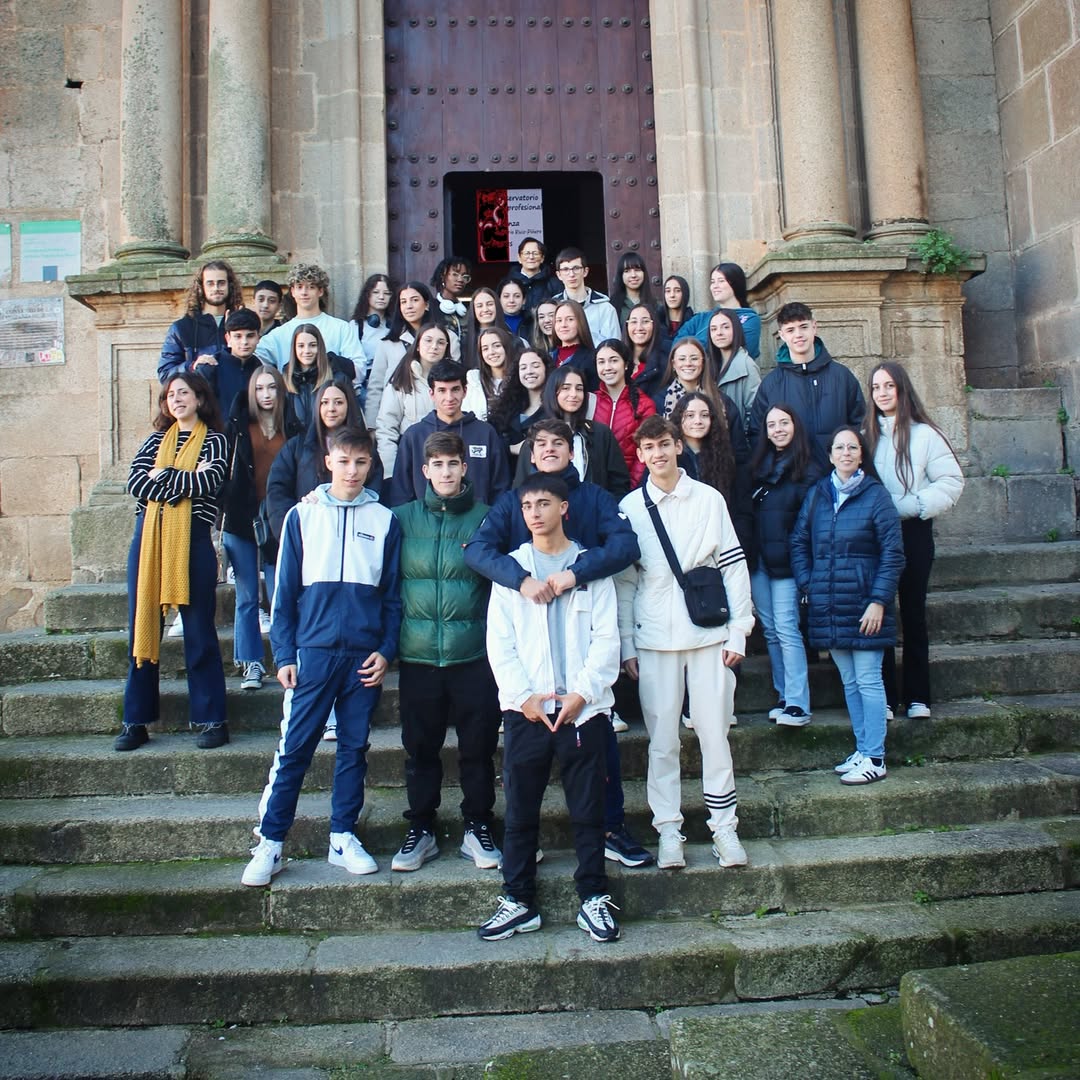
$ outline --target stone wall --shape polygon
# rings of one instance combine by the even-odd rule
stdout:
[[[1072,433],[1080,435],[1080,200],[1077,195],[1080,172],[1080,3],[1068,0],[991,0],[991,20],[1004,145],[1008,212],[1015,267],[1020,376],[1023,385],[1040,386],[1047,380],[1063,388]]]
[[[64,283],[20,283],[18,224],[24,220],[81,219],[83,264],[88,269],[106,261],[119,218],[119,130],[120,0],[99,0],[77,4],[43,1],[0,6],[0,220],[12,224],[14,264],[11,285],[0,286],[0,299],[65,296]],[[70,511],[86,498],[99,473],[99,436],[98,353],[92,313],[68,298],[64,303],[66,364],[32,369],[0,368],[0,630],[23,628],[38,621],[45,591],[71,580]]]
[[[929,220],[932,225],[950,232],[961,247],[986,254],[986,271],[966,284],[963,325],[967,382],[978,387],[1017,386],[1017,352],[1012,269],[1002,165],[1001,137],[994,77],[995,52],[991,42],[990,0],[911,0],[923,105],[928,167]]]

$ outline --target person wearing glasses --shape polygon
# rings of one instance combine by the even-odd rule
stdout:
[[[563,291],[553,298],[558,301],[569,299],[578,302],[584,310],[594,342],[621,337],[621,327],[618,314],[606,295],[588,288],[585,283],[589,270],[587,259],[583,251],[577,248],[569,247],[561,250],[555,260],[556,274],[563,285]]]
[[[435,305],[438,309],[444,323],[460,338],[465,327],[466,306],[462,299],[462,295],[471,281],[471,266],[467,259],[451,254],[437,265],[430,281],[434,294]]]

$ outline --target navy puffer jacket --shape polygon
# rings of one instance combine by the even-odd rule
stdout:
[[[805,474],[798,482],[791,478],[790,455],[772,451],[763,461],[752,481],[753,487],[752,495],[753,535],[750,556],[754,565],[774,579],[791,578],[790,541],[792,531],[808,490],[821,478],[822,470],[812,459],[809,463]]]
[[[905,563],[900,521],[890,495],[879,482],[867,476],[836,511],[831,477],[825,477],[812,487],[799,513],[791,540],[791,564],[799,590],[809,596],[809,638],[812,647],[844,649],[882,649],[896,644],[894,601],[899,578]],[[870,602],[880,603],[885,608],[881,631],[872,637],[860,634],[859,624],[865,609]]]

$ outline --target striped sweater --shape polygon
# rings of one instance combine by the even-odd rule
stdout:
[[[170,468],[153,480],[148,475],[155,465],[155,457],[166,432],[154,431],[141,446],[132,461],[126,489],[138,502],[135,515],[143,515],[149,500],[175,503],[184,498],[192,498],[192,518],[212,526],[216,520],[218,509],[218,496],[226,477],[228,461],[228,443],[223,433],[208,431],[198,460],[211,466],[206,470],[191,472]],[[178,435],[177,452],[184,446],[189,435],[181,431]]]

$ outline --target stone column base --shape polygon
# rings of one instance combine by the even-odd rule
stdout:
[[[787,302],[799,301],[811,307],[818,324],[818,333],[833,357],[853,370],[865,390],[872,367],[885,358],[903,363],[929,411],[948,435],[959,454],[964,455],[969,445],[968,416],[965,394],[964,344],[961,314],[964,301],[962,284],[985,268],[985,257],[973,256],[968,268],[956,276],[923,274],[922,265],[907,245],[823,243],[794,245],[769,253],[747,274],[751,300],[763,323],[761,368],[773,367],[778,341],[776,315]]]
[[[107,582],[125,581],[128,552],[134,527],[134,502],[126,491],[126,484],[118,480],[103,480],[94,486],[85,505],[78,507],[71,512],[72,584],[85,584]]]

